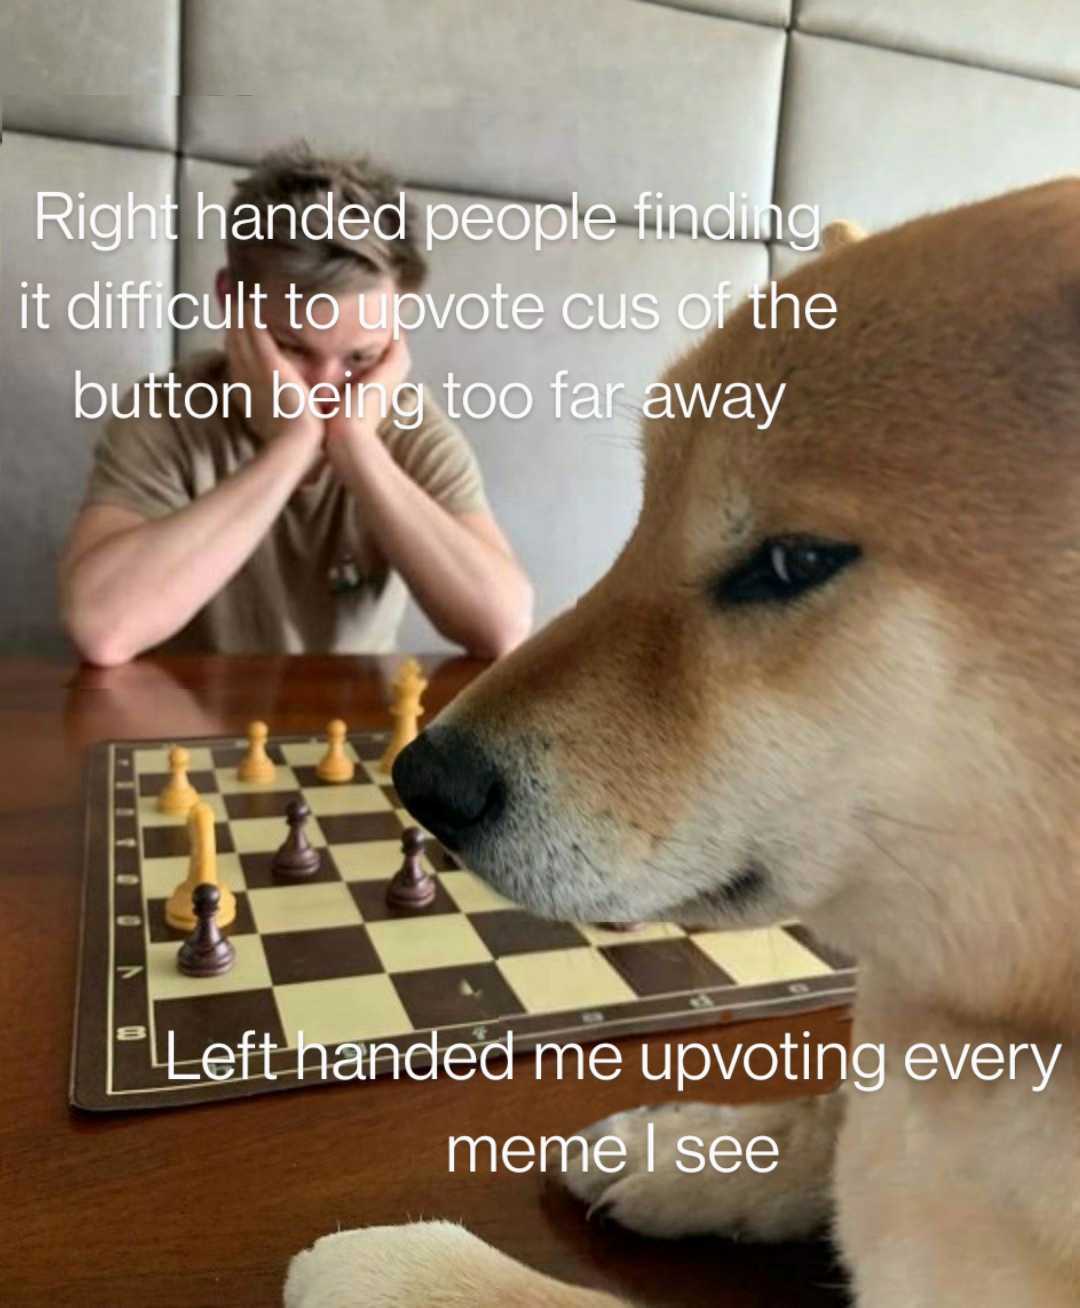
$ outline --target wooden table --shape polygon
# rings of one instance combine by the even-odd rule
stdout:
[[[410,1216],[451,1216],[515,1257],[562,1278],[614,1291],[651,1305],[720,1305],[726,1308],[822,1308],[843,1303],[836,1270],[818,1247],[767,1249],[714,1242],[657,1243],[587,1226],[578,1206],[545,1190],[534,1176],[446,1174],[446,1140],[451,1131],[491,1135],[567,1133],[621,1107],[657,1101],[657,1090],[629,1070],[614,1083],[533,1082],[525,1059],[511,1083],[377,1083],[321,1088],[175,1111],[99,1117],[74,1113],[66,1103],[82,846],[81,773],[85,747],[100,739],[231,733],[258,716],[280,732],[317,730],[333,715],[360,727],[382,725],[390,663],[369,657],[145,659],[124,668],[100,670],[27,660],[0,661],[0,913],[4,942],[0,974],[3,1073],[0,1079],[0,1162],[3,1202],[0,1298],[5,1304],[89,1308],[242,1308],[277,1304],[287,1259],[320,1235],[340,1227],[401,1222]],[[847,1014],[832,1012],[752,1023],[755,1039],[809,1028],[826,1040],[847,1039]],[[484,666],[473,661],[428,659],[430,712],[443,704]],[[746,1036],[746,1025],[699,1029],[692,1037],[730,1042]],[[726,1086],[730,1101],[763,1096],[762,1086]]]

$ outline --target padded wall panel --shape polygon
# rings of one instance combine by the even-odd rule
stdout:
[[[874,231],[930,210],[942,209],[1077,170],[1080,165],[1080,93],[1069,88],[823,38],[792,34],[788,63],[789,74],[779,151],[777,198],[779,204],[820,203],[823,221],[847,217]]]
[[[250,159],[285,140],[305,135],[323,147],[373,151],[412,184],[497,195],[560,200],[577,189],[585,200],[605,201],[626,217],[640,190],[661,190],[670,199],[708,204],[742,189],[758,204],[770,199],[785,34],[777,29],[625,0],[578,0],[539,4],[529,0],[414,0],[405,23],[397,0],[326,0],[313,24],[309,5],[277,3],[274,24],[266,23],[264,0],[187,0],[183,145],[193,156]]]
[[[1072,0],[918,0],[797,0],[796,25],[805,31],[947,58],[1080,86],[1080,7]]]
[[[500,281],[510,294],[534,290],[548,306],[549,320],[537,333],[421,329],[411,338],[415,377],[438,387],[450,369],[463,382],[484,381],[498,388],[510,381],[522,381],[533,391],[537,406],[527,419],[460,420],[480,458],[493,505],[536,585],[538,615],[542,621],[569,603],[607,568],[631,527],[638,506],[640,475],[634,406],[674,354],[695,337],[675,326],[653,332],[574,332],[558,324],[558,307],[571,291],[612,294],[639,291],[657,294],[669,322],[674,301],[689,291],[709,293],[719,280],[730,279],[739,295],[768,274],[765,247],[749,243],[701,243],[685,238],[659,244],[639,244],[635,233],[622,227],[608,243],[565,242],[536,257],[510,244],[447,243],[433,258],[430,291],[440,299],[452,290],[487,290]],[[571,381],[622,381],[627,389],[614,419],[591,422],[551,416],[549,381],[560,367],[570,369]],[[235,168],[189,160],[184,167],[182,203],[188,209],[200,189],[208,200],[224,200]],[[196,290],[208,285],[223,256],[219,246],[192,241],[189,233],[181,246],[180,289]],[[422,649],[446,647],[414,611],[402,635],[403,646]],[[419,203],[434,198],[464,203],[470,198],[419,191]],[[185,335],[185,350],[197,348],[209,342]]]
[[[63,324],[67,298],[98,280],[151,279],[172,290],[173,244],[140,240],[111,254],[97,254],[51,230],[40,243],[35,236],[35,195],[37,190],[85,191],[90,204],[114,200],[118,191],[132,190],[137,200],[155,203],[172,188],[173,158],[167,154],[7,133],[0,149],[3,183],[0,199],[4,247],[1,292],[6,310],[0,318],[0,467],[0,553],[5,565],[4,604],[0,610],[0,650],[51,648],[60,644],[54,577],[56,557],[83,491],[91,450],[100,426],[74,417],[74,371],[79,367],[87,380],[125,382],[167,363],[171,347],[167,333],[79,332]],[[49,310],[53,325],[46,331],[19,328],[17,299],[21,280],[44,282],[53,295]]]
[[[119,142],[170,147],[175,141],[176,104],[174,98],[179,90],[179,44],[180,0],[96,0],[86,5],[67,0],[5,0],[0,9],[0,80],[6,128]]]
[[[796,251],[787,246],[778,243],[774,243],[769,246],[770,266],[770,277],[778,282],[796,271],[817,257],[817,252]]]
[[[653,0],[654,3],[665,4],[671,7],[745,20],[781,26],[787,25],[791,18],[792,0]]]
[[[175,95],[83,95],[16,93],[3,96],[3,120],[5,127],[36,133],[119,144],[142,145],[166,149],[175,149],[177,134],[178,101]]]

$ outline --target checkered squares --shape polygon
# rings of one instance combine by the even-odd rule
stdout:
[[[429,837],[422,861],[437,883],[433,902],[418,911],[387,905],[387,883],[401,865],[401,830],[412,822],[378,764],[386,737],[370,732],[351,736],[347,747],[357,766],[352,782],[322,783],[314,771],[326,745],[313,737],[276,738],[267,750],[276,765],[272,782],[256,786],[236,780],[245,741],[201,741],[191,744],[191,782],[215,811],[219,875],[236,894],[237,916],[227,931],[236,949],[236,965],[222,977],[194,980],[175,967],[180,935],[165,924],[164,902],[187,873],[188,846],[185,820],[157,812],[156,799],[168,778],[168,745],[113,747],[113,846],[110,871],[137,895],[143,909],[125,920],[142,923],[142,959],[149,1038],[141,1054],[114,1046],[117,1075],[158,1074],[168,1051],[183,1065],[215,1041],[236,1047],[250,1030],[293,1052],[303,1043],[333,1044],[395,1040],[404,1045],[438,1030],[480,1040],[513,1028],[580,1038],[715,1018],[715,1009],[737,1009],[746,996],[785,998],[815,989],[850,965],[821,948],[799,925],[739,933],[684,930],[666,923],[629,931],[540,920],[511,904]],[[306,834],[322,856],[319,871],[301,883],[279,883],[270,871],[274,854],[287,835],[286,807],[301,796],[311,811]]]

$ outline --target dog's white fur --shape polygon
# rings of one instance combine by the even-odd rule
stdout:
[[[839,1130],[832,1186],[836,1233],[861,1308],[1061,1308],[1080,1303],[1080,908],[1080,182],[1034,188],[861,240],[844,240],[786,283],[797,294],[829,290],[841,312],[831,332],[754,332],[744,313],[677,364],[670,377],[686,386],[734,375],[790,384],[783,409],[769,433],[701,422],[650,423],[642,519],[612,571],[572,610],[481,679],[440,719],[475,737],[506,775],[511,802],[498,829],[465,850],[469,864],[534,911],[583,920],[671,919],[745,926],[793,914],[862,963],[854,1039],[884,1043],[892,1056],[881,1092],[741,1112],[703,1105],[663,1110],[662,1129],[689,1113],[699,1134],[759,1133],[763,1115],[785,1143],[773,1176],[713,1182],[632,1169],[599,1192],[590,1177],[568,1176],[569,1188],[632,1227],[656,1236],[708,1230],[772,1239],[808,1233],[831,1214],[820,1180]],[[591,1303],[556,1283],[538,1299],[535,1274],[497,1259],[456,1227],[354,1232],[359,1258],[346,1259],[355,1298],[315,1300],[294,1289],[290,1303]],[[795,604],[717,609],[705,585],[760,541],[792,533],[858,543],[861,559]],[[914,1083],[896,1063],[905,1047],[920,1042],[1065,1045],[1050,1085],[1036,1096],[1027,1083]],[[749,897],[725,894],[747,867],[765,871]],[[640,1118],[627,1113],[602,1125],[634,1141]]]

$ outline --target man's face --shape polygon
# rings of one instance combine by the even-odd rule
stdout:
[[[292,320],[304,324],[298,328],[291,325],[289,302],[285,299],[288,283],[266,282],[267,299],[263,307],[263,317],[278,348],[308,386],[328,382],[338,388],[361,381],[381,360],[391,341],[392,305],[395,288],[392,279],[384,278],[375,283],[359,285],[336,294],[329,292],[310,293],[292,301]],[[361,325],[361,316],[364,322],[381,325],[370,328]]]

